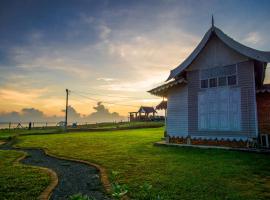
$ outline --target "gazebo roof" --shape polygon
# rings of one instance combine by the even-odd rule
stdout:
[[[139,110],[138,109],[138,113],[156,113],[155,109],[153,107],[141,106]]]

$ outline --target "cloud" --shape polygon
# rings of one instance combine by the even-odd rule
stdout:
[[[121,116],[116,112],[110,112],[108,108],[107,108],[100,102],[98,102],[96,106],[94,108],[95,111],[87,115],[83,115],[78,112],[74,107],[70,106],[68,106],[68,122],[71,123],[76,122],[80,123],[84,123],[109,122],[116,121],[125,120],[125,117]],[[44,114],[41,110],[34,108],[22,108],[19,113],[14,111],[8,112],[1,112],[0,115],[0,122],[45,122],[53,122],[58,123],[56,122],[64,121],[65,111],[66,110],[62,110],[62,115],[60,116],[52,115],[54,116],[48,116]]]
[[[108,122],[124,120],[125,119],[122,115],[121,117],[117,112],[110,112],[108,108],[105,107],[102,103],[103,102],[98,102],[96,106],[92,108],[94,108],[95,112],[94,112],[89,115],[85,117],[85,121],[86,120],[90,122]]]
[[[33,104],[38,98],[42,97],[42,96],[47,90],[46,88],[40,89],[22,90],[18,89],[16,90],[5,88],[4,89],[0,89],[0,102],[3,101],[7,102],[5,103],[12,102],[17,105],[23,105],[21,106],[29,105]]]
[[[157,77],[158,76],[147,78],[144,79],[146,80],[141,80],[135,81],[131,80],[125,81],[114,81],[114,83],[107,82],[109,83],[102,85],[99,86],[100,89],[105,89],[110,91],[127,92],[139,92],[144,91],[146,92],[153,87],[161,84],[165,78],[167,74],[162,74],[161,76]]]
[[[35,89],[28,86],[21,86],[18,84],[14,85],[11,85],[12,87],[9,86],[0,90],[0,105],[6,105],[2,107],[1,108],[0,112],[10,112],[14,110],[18,111],[19,110],[23,108],[30,107],[35,107],[43,110],[47,113],[51,115],[54,114],[61,114],[61,111],[65,104],[64,93],[63,91],[63,95],[62,97],[60,92],[58,95],[56,90],[56,94],[54,94],[55,90],[50,90],[46,88],[39,88]]]
[[[77,121],[81,121],[81,114],[76,111],[75,108],[71,107],[73,106],[68,106],[68,120],[70,121],[74,121],[72,122]],[[62,110],[63,113],[65,113],[65,110]]]
[[[58,116],[47,116],[41,111],[37,109],[33,108],[24,108],[19,112],[14,112],[16,111],[8,112],[1,112],[0,115],[0,122],[41,122],[58,122],[61,120],[63,120],[63,118]]]
[[[102,81],[109,82],[117,80],[118,79],[105,77],[99,77],[101,78],[97,78],[97,80]]]
[[[100,39],[105,40],[106,40],[111,32],[111,30],[108,26],[104,25],[99,25],[101,26],[98,26],[99,31],[100,31],[99,35]]]
[[[252,45],[257,45],[261,43],[262,39],[262,38],[259,32],[251,32],[247,34],[243,40],[245,42]]]
[[[31,121],[33,120],[42,118],[44,116],[43,112],[37,109],[31,108],[23,108],[21,112],[23,113],[21,115],[28,119],[31,119]]]
[[[35,3],[28,6],[15,6],[12,2],[3,14],[3,18],[0,22],[7,30],[1,32],[0,63],[1,67],[0,82],[0,104],[3,105],[0,110],[6,112],[19,111],[23,108],[35,107],[41,110],[47,115],[52,114],[63,115],[62,111],[65,105],[65,88],[96,93],[117,95],[115,98],[90,95],[95,99],[126,104],[125,102],[117,96],[137,96],[142,99],[133,99],[129,101],[135,107],[140,103],[155,104],[154,100],[145,100],[149,95],[146,91],[166,80],[170,70],[174,68],[184,60],[196,46],[210,25],[210,12],[214,8],[218,10],[229,10],[232,15],[237,14],[233,19],[228,21],[225,15],[220,12],[215,16],[217,24],[229,33],[235,34],[245,42],[257,48],[259,44],[267,50],[269,41],[266,36],[268,32],[267,20],[261,20],[261,16],[270,13],[265,9],[260,9],[260,15],[247,15],[248,12],[236,12],[238,6],[232,5],[231,6],[215,3],[198,3],[182,1],[138,2],[137,1],[124,3],[102,1],[92,2],[83,1],[84,3],[71,4],[67,2],[64,8],[57,2],[53,5]],[[80,99],[73,101],[71,93],[71,105],[75,107],[78,112],[74,114],[75,118],[80,114],[88,115],[92,110],[93,102]],[[109,112],[116,111],[125,116],[130,108],[111,104]],[[250,18],[249,23],[244,25],[242,29],[235,29],[246,17]],[[58,12],[47,12],[59,7]],[[15,10],[18,15],[9,15]],[[263,26],[257,26],[260,19]],[[266,81],[270,81],[269,76],[266,76]],[[251,30],[255,32],[247,33]]]
[[[28,71],[43,70],[47,70],[52,73],[56,71],[60,71],[70,75],[74,77],[86,78],[90,72],[89,68],[89,64],[85,64],[77,61],[78,60],[71,56],[69,51],[59,49],[52,47],[28,46],[30,47],[14,47],[12,51],[14,55],[14,61],[17,67]]]

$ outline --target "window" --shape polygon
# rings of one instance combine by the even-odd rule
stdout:
[[[201,80],[201,88],[208,88],[208,79],[204,79],[206,80]]]
[[[228,76],[228,85],[236,85],[236,75],[232,75],[234,76]]]
[[[200,74],[201,88],[211,88],[220,87],[237,85],[237,65],[229,65],[231,66],[218,67],[207,69],[200,70]]]
[[[226,86],[227,84],[227,78],[225,77],[219,77],[218,80],[218,85],[221,86]]]
[[[210,87],[217,87],[217,78],[212,78],[208,81],[210,82]]]

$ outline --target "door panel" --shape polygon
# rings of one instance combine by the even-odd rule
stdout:
[[[209,89],[202,92],[199,92],[198,97],[198,121],[199,129],[210,130],[229,130],[236,131],[240,130],[241,124],[240,113],[241,115],[240,103],[241,97],[239,88],[216,88],[214,89]]]

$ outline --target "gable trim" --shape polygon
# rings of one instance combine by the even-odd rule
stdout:
[[[188,56],[186,60],[179,65],[179,66],[172,70],[171,71],[167,81],[173,78],[174,78],[180,74],[196,59],[200,52],[201,52],[208,42],[213,34],[214,34],[223,42],[229,47],[239,53],[247,57],[258,61],[265,62],[265,63],[270,62],[270,52],[266,52],[253,49],[249,47],[245,46],[234,40],[228,36],[219,29],[217,27],[213,26],[206,33],[201,41],[192,53]]]

